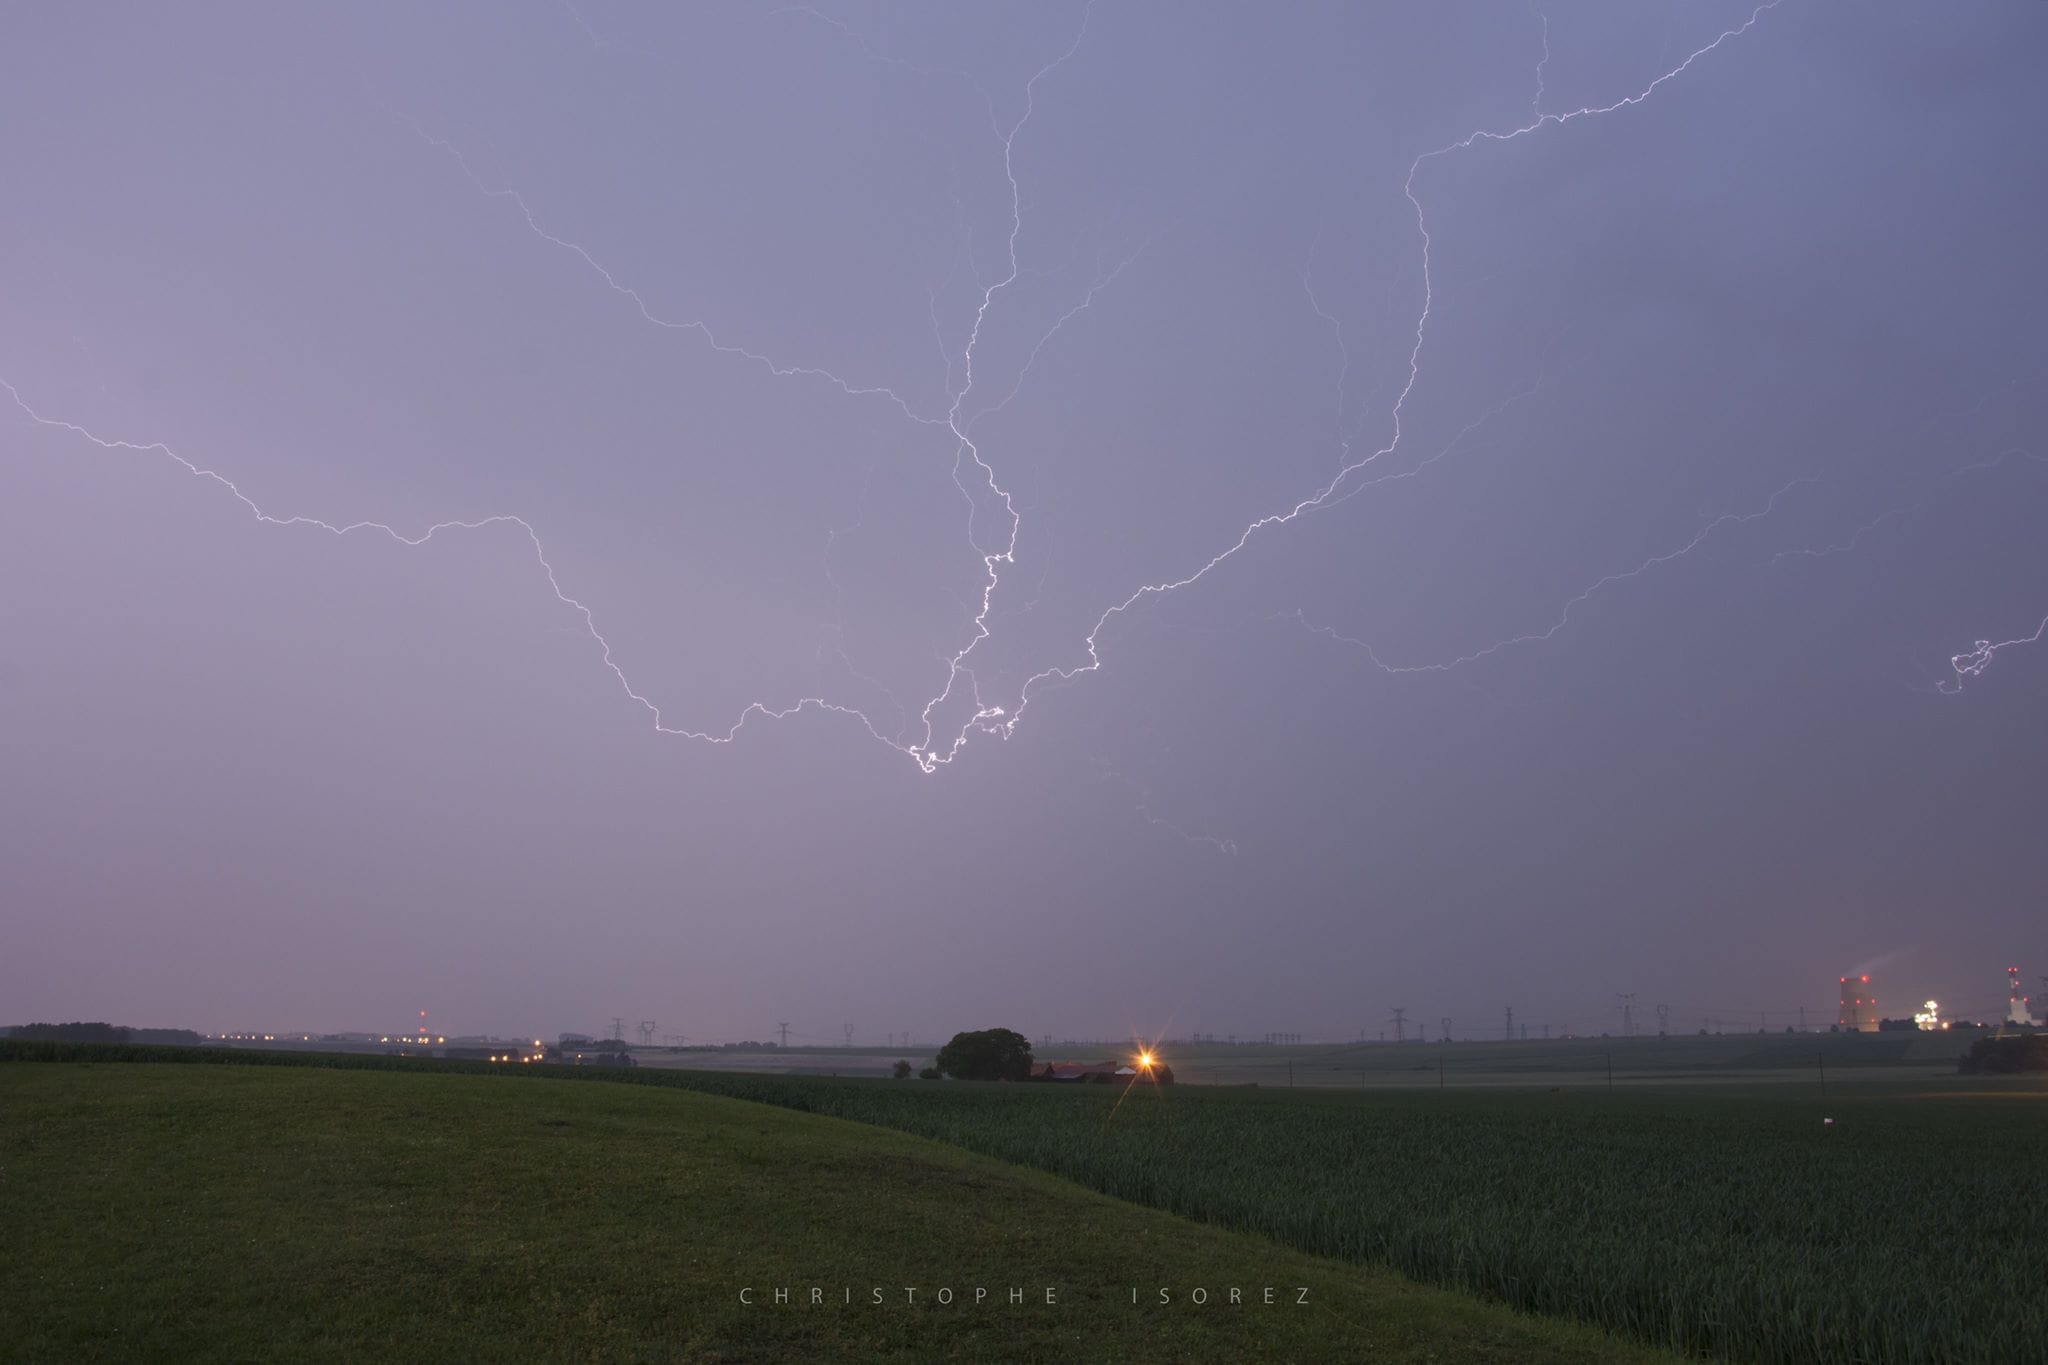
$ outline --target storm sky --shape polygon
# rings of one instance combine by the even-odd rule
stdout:
[[[1170,1032],[1376,1036],[1395,1005],[1437,1028],[1615,1029],[1621,991],[1681,1026],[1829,1019],[1838,974],[1873,967],[1880,1008],[2002,1013],[2004,967],[2047,973],[2048,638],[2025,644],[2048,613],[2044,176],[2048,10],[2037,4],[1666,4],[629,6],[578,4],[14,6],[0,30],[0,909],[0,1022],[80,1018],[215,1029],[397,1028],[425,1007],[448,1032],[601,1029],[616,1015],[701,1039],[863,1040],[995,1025],[1068,1037]]]

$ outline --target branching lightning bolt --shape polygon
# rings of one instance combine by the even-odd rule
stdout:
[[[578,257],[611,291],[629,300],[645,322],[663,330],[698,333],[716,353],[748,361],[778,378],[802,377],[822,380],[849,397],[880,397],[892,403],[909,421],[924,427],[944,426],[944,419],[917,412],[906,399],[887,386],[856,384],[823,367],[781,364],[765,354],[721,340],[708,323],[700,319],[672,319],[655,313],[639,290],[622,282],[584,246],[554,234],[541,225],[524,196],[516,189],[489,186],[471,167],[461,148],[445,139],[433,136],[411,120],[407,120],[423,140],[451,157],[481,194],[513,203],[533,235]]]
[[[1001,501],[1009,526],[1003,550],[983,553],[985,576],[979,608],[972,621],[973,636],[949,661],[946,683],[924,708],[922,741],[913,755],[928,774],[953,759],[976,729],[1001,728],[1006,735],[1013,724],[1002,707],[983,704],[976,687],[976,707],[969,720],[942,751],[937,745],[932,712],[951,698],[969,656],[991,632],[987,623],[1003,566],[1014,564],[1021,521],[1011,497],[960,422],[961,409],[975,387],[974,356],[987,315],[998,293],[1013,285],[1020,274],[1017,246],[1022,229],[1022,195],[1014,167],[1015,142],[1035,110],[1037,83],[1073,57],[1085,40],[1094,7],[1090,0],[1073,43],[1063,54],[1037,72],[1025,86],[1025,110],[1002,138],[1002,161],[1011,199],[1007,276],[984,289],[963,354],[963,382],[946,416],[946,424],[963,450],[981,471],[989,490]]]
[[[658,732],[714,743],[730,743],[751,718],[782,719],[813,708],[858,718],[875,738],[888,742],[861,711],[817,697],[806,697],[780,709],[758,702],[750,704],[725,733],[674,728],[663,724],[659,707],[635,688],[613,658],[613,647],[598,628],[591,607],[564,591],[535,527],[524,518],[513,514],[498,514],[469,520],[451,519],[432,524],[417,535],[409,536],[388,524],[369,520],[338,524],[305,515],[277,516],[268,513],[227,476],[188,460],[163,442],[140,443],[100,437],[76,423],[43,415],[30,405],[11,382],[0,378],[0,383],[19,410],[39,425],[69,433],[107,451],[154,453],[167,457],[190,474],[223,487],[261,523],[281,527],[308,526],[340,537],[360,531],[379,533],[403,545],[417,548],[447,530],[481,531],[499,525],[515,527],[526,537],[556,599],[578,615],[591,639],[600,646],[602,660],[628,697],[648,711]]]
[[[972,435],[976,423],[1012,402],[1041,350],[1136,258],[1136,252],[1108,272],[1038,340],[1005,397],[969,416],[966,407],[978,385],[974,361],[997,299],[1019,281],[1024,200],[1015,162],[1017,144],[1036,110],[1039,85],[1081,51],[1094,12],[1091,0],[1070,46],[1025,83],[1023,113],[1005,130],[979,81],[965,77],[987,105],[1010,195],[1006,272],[985,285],[959,358],[960,386],[952,386],[953,353],[945,348],[949,405],[942,414],[922,411],[890,386],[852,381],[822,367],[786,364],[719,336],[705,320],[664,317],[584,246],[548,231],[521,192],[480,179],[458,146],[414,126],[420,136],[452,157],[481,194],[511,203],[533,235],[576,257],[653,327],[697,334],[714,352],[759,366],[774,376],[820,381],[855,399],[879,398],[919,428],[942,429],[955,441],[954,475],[970,507],[969,543],[983,563],[982,585],[964,644],[944,659],[945,681],[920,711],[914,739],[885,735],[863,710],[816,695],[783,705],[752,701],[725,731],[673,727],[620,668],[590,606],[565,591],[536,529],[526,518],[509,514],[436,522],[415,536],[374,520],[337,524],[312,517],[272,515],[223,474],[187,459],[162,442],[139,443],[100,437],[79,424],[41,414],[10,382],[0,380],[18,409],[40,426],[64,431],[107,451],[159,454],[224,488],[265,525],[314,527],[339,537],[366,530],[414,547],[445,531],[514,527],[525,537],[556,599],[576,614],[623,692],[649,714],[656,732],[718,744],[731,743],[753,718],[782,719],[813,709],[851,717],[876,739],[913,759],[928,774],[951,762],[977,732],[1009,737],[1038,691],[1102,669],[1101,637],[1111,622],[1147,601],[1190,587],[1233,558],[1263,531],[1284,526],[1390,478],[1412,477],[1421,467],[1369,480],[1358,476],[1402,445],[1404,410],[1420,379],[1434,296],[1430,232],[1416,181],[1427,163],[1482,142],[1510,142],[1540,130],[1634,107],[1731,40],[1744,35],[1781,0],[1771,0],[1629,97],[1559,113],[1542,113],[1542,72],[1549,55],[1547,18],[1532,121],[1506,132],[1483,130],[1415,157],[1402,184],[1419,234],[1422,296],[1403,382],[1390,408],[1388,441],[1370,454],[1353,456],[1351,433],[1343,433],[1343,465],[1319,488],[1285,508],[1251,520],[1231,543],[1183,576],[1143,584],[1100,613],[1083,639],[1084,662],[1046,667],[1023,680],[1010,707],[985,700],[970,659],[992,632],[988,620],[1005,571],[1016,564],[1022,519],[1013,497]],[[1563,627],[1573,608],[1604,586],[1685,554],[1721,524],[1766,514],[1762,512],[1721,517],[1680,549],[1599,581],[1571,602],[1548,632],[1490,646],[1476,658],[1524,639],[1545,639]],[[957,728],[942,733],[937,713],[964,692],[974,709]],[[972,524],[983,506],[997,506],[1002,527],[985,549]],[[846,25],[809,9],[798,11],[838,28],[872,60],[924,71],[875,53]],[[1958,678],[1980,671],[2007,641],[1956,659]],[[1483,417],[1423,465],[1441,457],[1487,418]],[[977,472],[972,491],[963,480],[968,464]]]
[[[1004,734],[1012,732],[1036,689],[1046,682],[1065,682],[1102,668],[1099,637],[1109,622],[1147,600],[1189,587],[1238,554],[1260,531],[1289,524],[1306,514],[1330,506],[1353,476],[1401,446],[1405,405],[1420,378],[1421,361],[1434,299],[1430,238],[1425,211],[1414,184],[1425,162],[1469,148],[1482,141],[1509,142],[1554,124],[1558,126],[1640,105],[1658,89],[1728,42],[1747,33],[1779,0],[1757,6],[1741,24],[1726,30],[1634,94],[1601,106],[1586,106],[1563,113],[1537,114],[1531,122],[1506,132],[1481,130],[1419,156],[1410,165],[1402,191],[1412,207],[1421,244],[1422,307],[1416,323],[1405,380],[1390,410],[1391,433],[1386,444],[1370,454],[1349,461],[1318,490],[1285,510],[1252,520],[1234,542],[1184,577],[1143,585],[1101,614],[1085,638],[1086,662],[1069,667],[1050,667],[1024,680],[1015,710],[1000,722]]]

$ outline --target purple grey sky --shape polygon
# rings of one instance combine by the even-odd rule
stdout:
[[[597,1029],[619,1014],[697,1038],[858,1039],[999,1025],[1036,1033],[1376,1034],[1388,1016],[1600,1030],[1624,991],[1683,1026],[1828,1015],[1837,974],[1871,967],[1886,1013],[1927,998],[1994,1015],[2006,965],[2048,973],[2048,723],[2048,451],[2043,329],[2047,10],[2037,4],[1665,4],[632,6],[579,4],[16,6],[0,22],[0,918],[0,1022],[79,1017],[215,1029],[396,1028],[424,1007],[449,1031]]]

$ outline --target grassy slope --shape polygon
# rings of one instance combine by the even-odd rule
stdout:
[[[663,1087],[540,1083],[508,1077],[319,1069],[57,1063],[0,1067],[0,1323],[0,1355],[66,1361],[108,1356],[329,1359],[1040,1359],[1580,1361],[1648,1358],[1588,1329],[1541,1320],[1091,1194],[1063,1181],[903,1134]],[[1311,1307],[1131,1306],[1128,1286],[1261,1285],[1310,1285]],[[938,1286],[1060,1286],[1061,1306],[940,1307],[924,1302]],[[741,1307],[740,1287],[855,1286],[855,1305]],[[895,1291],[884,1308],[858,1302],[876,1283]],[[915,1285],[920,1306],[904,1307],[900,1287]]]

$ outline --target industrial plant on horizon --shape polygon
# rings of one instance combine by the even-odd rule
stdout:
[[[1837,1028],[1845,1032],[1875,1032],[1898,1024],[1880,1018],[1870,976],[1866,974],[1839,977],[1840,992]],[[2033,1028],[2040,1026],[2031,1013],[2031,1001],[2021,990],[2019,967],[2011,966],[2006,969],[2008,981],[2008,1003],[2003,1025]],[[1941,1019],[1939,1003],[1930,998],[1911,1017],[1911,1026],[1924,1031],[1936,1031],[1950,1028],[1953,1022]]]

